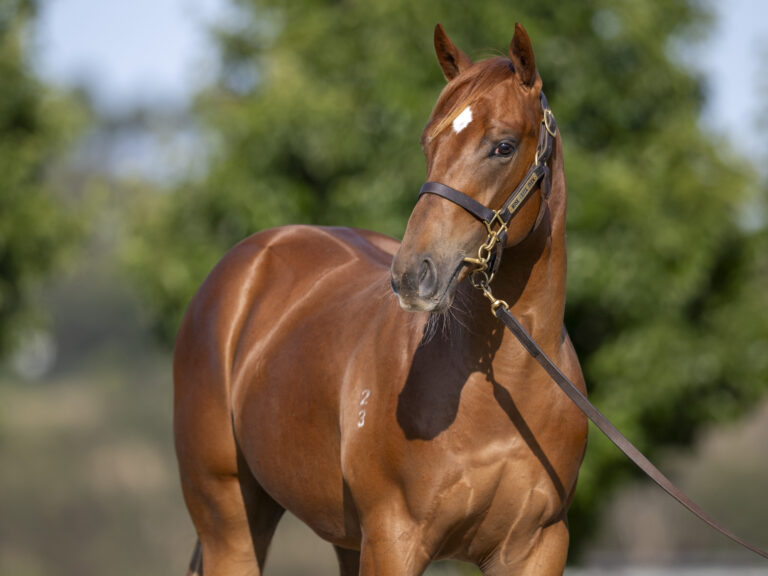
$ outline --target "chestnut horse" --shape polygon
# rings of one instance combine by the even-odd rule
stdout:
[[[434,559],[453,558],[477,564],[485,575],[563,573],[569,541],[567,514],[586,444],[587,419],[490,312],[483,296],[470,285],[464,258],[474,256],[487,235],[485,227],[459,206],[431,193],[416,202],[402,244],[376,233],[352,229],[293,226],[263,231],[241,242],[224,257],[201,286],[182,323],[175,351],[175,440],[185,500],[200,540],[190,571],[208,576],[262,574],[268,545],[284,509],[289,510],[335,547],[342,575],[419,575]],[[517,24],[507,59],[499,57],[474,63],[436,26],[436,53],[447,82],[422,137],[429,180],[459,189],[486,206],[500,207],[534,163],[542,124],[541,83],[528,34]],[[547,161],[551,176],[550,194],[536,188],[510,222],[494,287],[548,355],[583,392],[584,385],[578,361],[563,325],[566,265],[565,240],[566,187],[559,135]]]

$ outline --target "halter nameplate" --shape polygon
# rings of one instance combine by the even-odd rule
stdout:
[[[512,197],[508,200],[508,204],[505,209],[509,216],[505,216],[505,220],[511,220],[511,218],[517,211],[535,188],[541,177],[540,171],[532,168],[527,178],[522,185]]]

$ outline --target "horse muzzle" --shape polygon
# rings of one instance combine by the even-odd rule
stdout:
[[[405,311],[443,312],[449,308],[453,300],[457,284],[457,278],[462,268],[461,263],[456,267],[451,268],[448,263],[435,258],[429,254],[417,254],[407,257],[398,252],[393,261],[391,269],[391,285],[394,292],[398,297],[400,305]]]

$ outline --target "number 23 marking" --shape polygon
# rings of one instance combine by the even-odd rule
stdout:
[[[361,428],[365,425],[366,411],[365,407],[368,403],[371,392],[368,388],[362,391],[360,403],[361,408],[358,413],[357,427]]]

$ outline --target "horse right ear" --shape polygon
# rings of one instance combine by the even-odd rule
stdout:
[[[471,60],[466,54],[456,47],[447,35],[441,24],[437,23],[434,32],[434,45],[438,60],[446,80],[450,81],[474,63]]]
[[[529,87],[533,85],[537,77],[537,73],[534,54],[531,41],[526,31],[520,23],[516,23],[514,35],[509,48],[509,55],[521,83]]]

